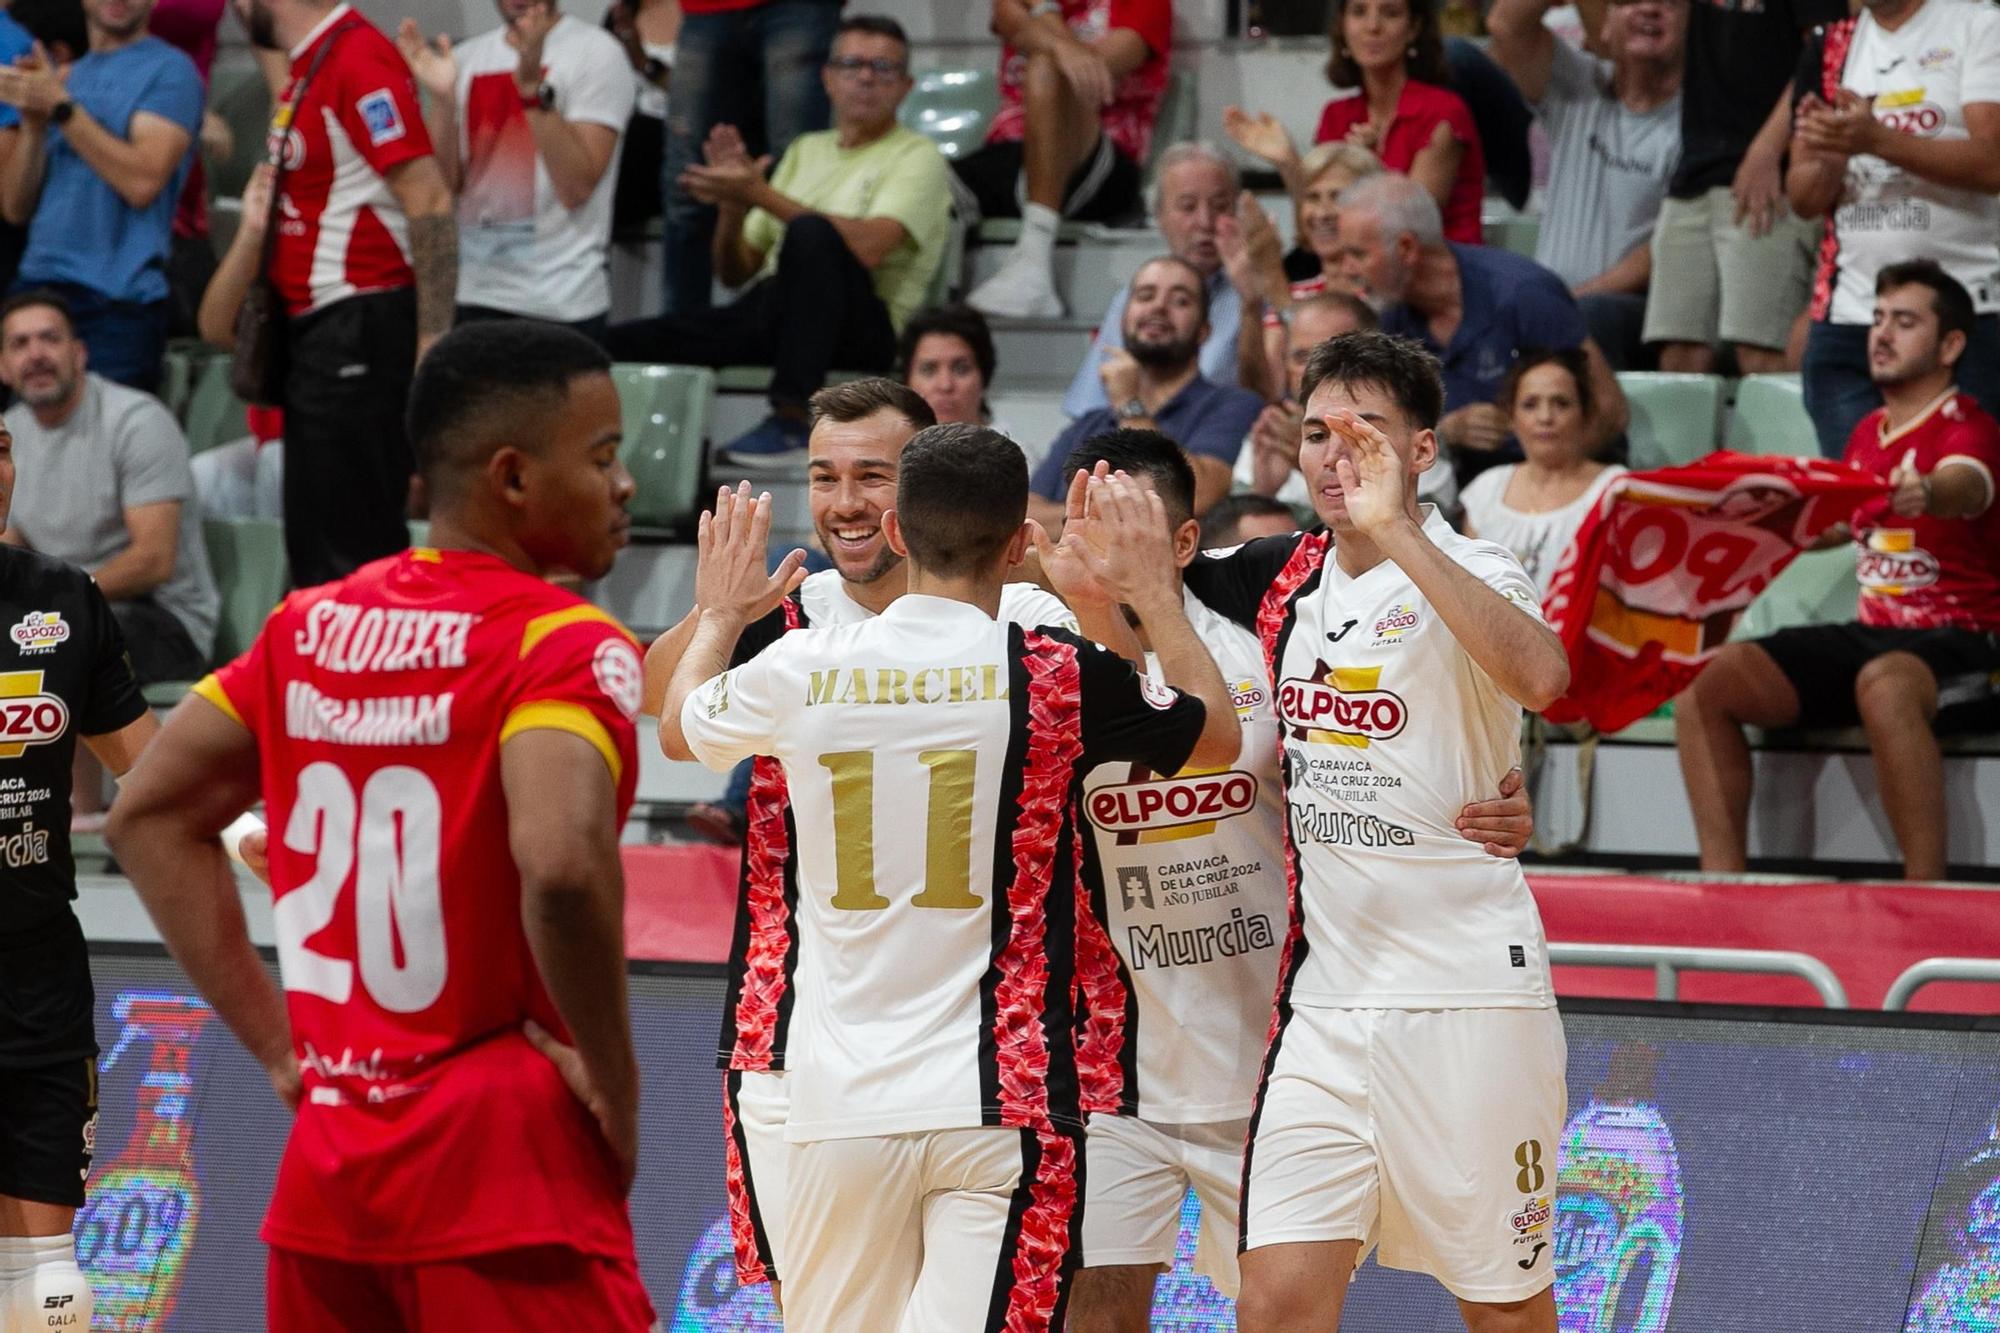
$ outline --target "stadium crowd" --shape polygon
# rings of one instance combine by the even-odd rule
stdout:
[[[1503,754],[1571,680],[1538,604],[1586,520],[1632,477],[1635,414],[1621,372],[1798,376],[1817,451],[1882,483],[1817,545],[1855,551],[1858,617],[1728,644],[1671,706],[1704,869],[1746,869],[1753,728],[1863,728],[1909,878],[1947,874],[1942,734],[2000,728],[2000,10],[1984,0],[1575,0],[1491,0],[1482,44],[1450,36],[1427,0],[1333,0],[1315,142],[1292,140],[1293,107],[1233,106],[1197,140],[1155,142],[1172,75],[1171,0],[992,0],[999,107],[979,148],[953,159],[900,116],[916,82],[903,25],[831,0],[617,0],[600,25],[546,0],[496,0],[496,25],[459,42],[405,19],[391,32],[337,0],[231,0],[272,93],[267,152],[218,251],[202,163],[226,157],[228,129],[205,103],[225,8],[216,0],[17,0],[0,22],[0,377],[9,389],[5,543],[88,571],[96,593],[67,588],[99,649],[123,635],[128,679],[99,651],[75,819],[101,822],[102,772],[132,765],[135,687],[201,677],[215,653],[218,595],[200,535],[232,468],[274,490],[295,588],[273,622],[302,643],[400,579],[460,579],[401,561],[415,518],[513,566],[464,573],[451,614],[504,595],[511,657],[479,704],[509,755],[487,777],[517,805],[548,771],[576,828],[629,808],[641,685],[668,755],[736,770],[728,794],[689,816],[710,837],[744,844],[744,905],[724,1036],[736,1262],[743,1279],[798,1274],[801,1327],[962,1327],[988,1295],[935,1268],[884,1279],[863,1250],[898,1192],[978,1196],[956,1220],[978,1265],[1071,1224],[1046,1192],[1089,1189],[1071,1329],[1144,1328],[1163,1204],[1135,1182],[1151,1161],[1241,1230],[1245,1328],[1337,1328],[1320,1281],[1363,1212],[1395,1212],[1383,1255],[1440,1277],[1475,1330],[1553,1329],[1546,1264],[1467,1241],[1460,1216],[1522,1208],[1562,1125],[1560,1044],[1535,910],[1516,866],[1527,818]],[[1229,1032],[1155,1049],[1190,997],[1133,987],[1127,1067],[1086,1050],[1089,1007],[1125,938],[1075,942],[1039,1021],[1074,1026],[1067,1121],[1004,1068],[985,1104],[931,1065],[928,1119],[875,1103],[867,1071],[784,1073],[799,934],[839,928],[756,915],[794,874],[837,876],[839,908],[880,909],[869,851],[787,848],[794,812],[841,835],[872,752],[809,706],[892,686],[826,680],[802,627],[893,661],[928,633],[973,635],[987,683],[1073,672],[1084,736],[1059,762],[1079,786],[1224,765],[1258,725],[1276,756],[1275,668],[1331,695],[1375,690],[1328,588],[1368,605],[1375,639],[1435,665],[1411,746],[1454,772],[1449,810],[1403,792],[1364,817],[1310,810],[1342,856],[1435,827],[1440,891],[1496,907],[1513,960],[1453,971],[1412,945],[1405,973],[1347,986],[1341,932],[1310,916],[1280,978],[1248,968]],[[760,421],[712,448],[711,475],[806,478],[818,549],[769,561],[769,505],[726,487],[702,522],[696,608],[640,661],[624,632],[549,587],[608,571],[630,490],[598,383],[613,361],[768,368]],[[610,931],[574,880],[608,855],[601,839],[550,850],[495,823],[487,868],[540,904],[519,956],[547,983],[531,1043],[558,1069],[536,1093],[571,1116],[541,1200],[601,1271],[557,1275],[644,1328],[621,1192],[595,1189],[593,1119],[630,1187],[636,1092],[621,1004],[585,974]],[[177,954],[295,1104],[302,1092],[276,991],[231,989],[248,941],[203,918],[172,869],[255,798],[254,767],[291,758],[267,710],[292,708],[273,656],[256,649],[205,679],[117,814],[116,840]],[[1382,1041],[1411,1064],[1372,1093],[1406,1126],[1425,1110],[1473,1120],[1502,1055],[1521,1056],[1531,1093],[1465,1148],[1518,1166],[1449,1201],[1451,1165],[1383,1138],[1403,1194],[1321,1197],[1286,1171],[1356,1169],[1312,1136],[1344,1096],[1319,1073]],[[1158,237],[1101,314],[1061,399],[1066,427],[1007,452],[995,331],[1069,331],[1060,253],[1080,222]],[[199,459],[161,399],[171,337],[227,349],[255,439]],[[298,1313],[387,1253],[352,1248],[305,1205],[283,1216],[272,1306]],[[0,1256],[0,1289],[66,1262],[8,1241],[43,1236],[76,1191],[31,1192],[0,1162]],[[869,1134],[1006,1126],[1020,1138],[945,1140],[917,1161],[836,1154],[843,1099],[870,1106]],[[541,490],[506,475],[494,402],[539,415],[566,451]],[[642,315],[611,286],[612,241],[659,220],[663,308]],[[1524,192],[1531,141],[1545,154],[1533,257],[1488,241],[1487,195]],[[1035,828],[1019,792],[1017,872],[1075,870],[1087,828]],[[407,941],[371,963],[363,938],[358,975],[388,1010],[428,983]],[[1122,1118],[1106,1172],[1078,1184],[1062,1163],[1089,1112]],[[1021,701],[997,744],[1035,776],[1055,760],[1045,713]],[[991,1297],[1022,1328],[1064,1308],[1024,1261]],[[930,737],[920,766],[974,818],[973,754]],[[1285,918],[1283,813],[1228,855],[1264,858],[1265,910]],[[337,1009],[351,988],[298,938],[285,984]],[[987,1045],[1003,960],[992,978],[937,982]],[[998,898],[898,842],[944,907]],[[1158,866],[1133,859],[1093,907],[1128,912]],[[994,219],[984,281],[946,267]],[[1385,956],[1440,925],[1383,912]],[[833,774],[833,802],[786,790],[812,762]],[[1075,658],[1079,636],[1113,646],[1143,671]],[[1288,767],[1259,777],[1273,801],[1313,785]],[[445,1134],[468,1173],[502,1149]],[[1381,1029],[1293,1014],[1371,1012],[1388,995]],[[361,1295],[325,1326],[374,1319]],[[510,347],[549,358],[509,379]],[[388,1244],[420,1228],[370,1215]],[[479,921],[511,949],[521,922]]]

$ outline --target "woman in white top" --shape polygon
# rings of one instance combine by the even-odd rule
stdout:
[[[1550,577],[1603,488],[1626,468],[1590,458],[1593,408],[1587,362],[1581,350],[1533,350],[1519,356],[1504,384],[1499,405],[1511,415],[1512,427],[1527,457],[1523,462],[1490,468],[1478,475],[1463,492],[1464,532],[1511,548],[1539,588],[1546,592]]]

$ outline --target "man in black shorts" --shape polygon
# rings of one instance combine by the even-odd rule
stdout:
[[[1975,309],[1966,289],[1931,260],[1889,265],[1878,275],[1869,350],[1870,372],[1885,404],[1862,419],[1847,442],[1845,462],[1881,477],[1893,488],[1820,541],[1823,547],[1853,541],[1861,590],[1858,623],[1800,627],[1722,649],[1675,703],[1676,740],[1706,871],[1744,870],[1752,767],[1743,727],[1865,727],[1877,767],[1878,791],[1911,879],[1942,879],[1947,869],[1943,767],[1936,734],[2000,729],[2000,506],[1995,505],[1995,474],[2000,471],[2000,425],[1955,385],[1955,371],[1971,336]]]
[[[114,775],[126,773],[158,726],[143,700],[122,635],[103,595],[84,571],[16,546],[0,544],[0,794],[0,1333],[89,1328],[91,1292],[75,1261],[71,1230],[91,1163],[96,1123],[94,996],[82,928],[70,904],[76,891],[70,840],[72,760],[79,737]],[[0,426],[0,527],[4,525],[16,482],[11,437]]]
[[[953,164],[983,217],[1021,217],[1021,234],[1000,269],[970,293],[967,301],[986,315],[998,318],[1061,318],[1065,312],[1053,280],[1053,247],[1061,218],[1116,223],[1130,220],[1140,208],[1140,178],[1167,83],[1172,21],[1170,0],[993,0],[991,27],[1004,43],[999,74],[1001,105],[982,148]]]

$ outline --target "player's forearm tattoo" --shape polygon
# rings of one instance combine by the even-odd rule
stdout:
[[[453,324],[458,273],[458,240],[455,214],[410,218],[409,235],[417,293],[417,329],[420,342],[449,332]]]

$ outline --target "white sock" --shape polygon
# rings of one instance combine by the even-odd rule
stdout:
[[[44,1237],[0,1237],[0,1286],[4,1286],[29,1275],[44,1263],[73,1258],[73,1243],[70,1234]]]
[[[0,1238],[0,1318],[12,1321],[9,1333],[16,1329],[41,1333],[47,1330],[87,1330],[90,1324],[93,1304],[90,1287],[75,1261],[72,1235],[64,1234],[44,1237]]]
[[[1061,216],[1055,209],[1029,202],[1022,205],[1021,230],[1013,251],[1013,257],[1024,262],[1032,261],[1042,272],[1052,269],[1054,247]]]

